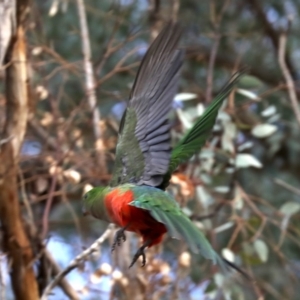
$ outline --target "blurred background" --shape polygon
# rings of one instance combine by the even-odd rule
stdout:
[[[299,299],[300,285],[300,113],[299,105],[300,93],[299,79],[300,57],[300,2],[296,0],[202,0],[118,0],[60,0],[32,1],[18,0],[15,7],[8,1],[0,2],[2,16],[9,17],[10,9],[16,9],[16,24],[9,18],[1,24],[0,55],[2,66],[0,74],[0,124],[3,134],[0,138],[0,157],[2,166],[0,170],[0,224],[0,264],[0,299],[39,299],[23,294],[17,270],[23,264],[10,263],[16,245],[10,247],[9,226],[20,224],[14,235],[21,233],[28,256],[25,275],[31,270],[28,289],[38,290],[39,295],[58,273],[67,267],[71,261],[106,231],[107,224],[81,214],[81,196],[93,186],[108,184],[111,177],[119,124],[138,66],[150,43],[169,19],[179,20],[185,30],[181,43],[186,52],[179,88],[171,117],[173,144],[177,142],[201,114],[234,72],[247,65],[249,70],[228,98],[220,112],[212,134],[204,148],[174,174],[168,189],[186,213],[205,234],[217,252],[235,263],[255,279],[255,283],[246,280],[234,271],[224,276],[218,268],[199,256],[191,254],[184,243],[166,237],[164,243],[147,251],[147,265],[142,269],[139,262],[131,269],[127,268],[140,242],[134,234],[127,234],[127,241],[111,255],[110,248],[113,239],[114,229],[97,249],[64,277],[64,281],[52,290],[47,299],[193,299],[201,300],[224,299]],[[26,67],[12,75],[10,59],[17,54],[22,58],[27,57]],[[26,80],[26,88],[14,98],[15,81],[18,76]],[[19,154],[12,157],[9,146],[20,131]],[[11,126],[23,120],[23,124],[10,136]],[[14,48],[19,38],[22,45]],[[6,36],[9,44],[5,49]],[[21,99],[18,106],[15,99]]]

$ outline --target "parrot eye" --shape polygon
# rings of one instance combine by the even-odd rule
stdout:
[[[88,196],[88,193],[87,193],[83,195],[83,200],[87,200]]]

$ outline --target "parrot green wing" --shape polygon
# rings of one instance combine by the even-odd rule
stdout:
[[[239,79],[243,72],[244,71],[235,74],[216,97],[205,111],[203,115],[199,117],[195,124],[193,126],[185,135],[179,142],[175,147],[172,152],[168,171],[165,176],[162,184],[159,188],[164,189],[168,186],[170,178],[172,174],[180,164],[188,160],[189,158],[203,147],[210,134],[215,123],[218,112],[223,102],[228,96]]]
[[[133,190],[138,197],[129,204],[142,209],[148,210],[153,218],[157,221],[162,223],[166,226],[171,237],[178,239],[184,239],[193,252],[197,254],[200,253],[207,259],[211,259],[215,263],[222,265],[223,261],[211,246],[204,235],[191,221],[182,211],[174,199],[168,194],[157,189],[146,187],[135,187]],[[143,191],[142,189],[148,189]],[[140,191],[140,197],[138,195]]]
[[[116,151],[116,161],[110,186],[117,186],[126,183],[133,183],[139,185],[157,186],[161,184],[164,176],[168,171],[171,152],[170,143],[170,127],[168,116],[171,109],[173,99],[176,93],[179,79],[179,74],[183,60],[183,51],[177,49],[181,33],[181,29],[177,23],[169,23],[154,41],[148,50],[140,65],[130,96],[128,106],[121,121],[119,132],[119,138]]]

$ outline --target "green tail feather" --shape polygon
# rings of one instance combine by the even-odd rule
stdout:
[[[215,123],[216,118],[219,110],[223,102],[227,97],[237,82],[244,71],[242,71],[233,75],[230,81],[212,102],[206,110],[202,116],[200,116],[194,125],[186,134],[182,139],[175,147],[172,152],[168,172],[165,176],[161,188],[165,189],[168,185],[171,175],[180,164],[186,161],[194,154],[202,148],[208,138]]]
[[[167,227],[169,235],[174,238],[179,239],[180,239],[182,235],[181,236],[180,229],[174,223],[170,222],[170,216],[163,211],[162,211],[158,209],[152,209],[151,212],[152,217],[156,219],[158,221],[164,224],[169,224]]]
[[[214,250],[204,235],[181,210],[177,202],[167,193],[155,188],[147,186],[131,186],[131,191],[134,191],[135,200],[134,200],[128,204],[143,209],[148,210],[152,217],[157,221],[162,223],[166,226],[170,236],[177,239],[183,239],[194,253],[203,255],[207,259],[212,260],[214,264],[218,264],[223,271],[227,271],[228,267],[230,267],[241,273],[246,279],[251,279],[247,274],[232,263],[220,257]]]
[[[218,263],[218,255],[211,246],[202,232],[182,213],[180,216],[169,216],[170,223],[165,224],[168,229],[171,224],[176,227],[182,237],[187,243],[190,248],[195,254],[199,254],[203,255],[207,259],[213,260],[213,264]]]
[[[221,263],[222,261],[213,249],[202,232],[200,231],[180,209],[176,202],[167,194],[162,192],[157,195],[149,193],[143,195],[129,204],[137,207],[148,210],[155,220],[162,223],[166,226],[171,237],[179,239],[184,239],[193,252],[197,254],[199,253],[207,259],[211,259],[215,263]]]
[[[217,254],[201,231],[182,213],[176,215],[163,211],[158,208],[150,210],[151,214],[156,220],[165,224],[171,237],[178,239],[183,238],[194,253],[203,255],[206,259],[210,259],[213,263],[218,265],[225,274],[229,268],[233,268],[242,275],[248,280],[252,281],[252,278],[245,272],[238,267],[233,263],[221,257]]]

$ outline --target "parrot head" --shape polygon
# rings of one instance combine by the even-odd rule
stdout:
[[[96,187],[85,193],[82,199],[83,205],[82,210],[84,215],[88,215],[90,214],[97,218],[107,221],[110,221],[107,214],[105,206],[105,196],[107,193],[109,188],[107,187],[103,187],[99,186],[101,187]]]

